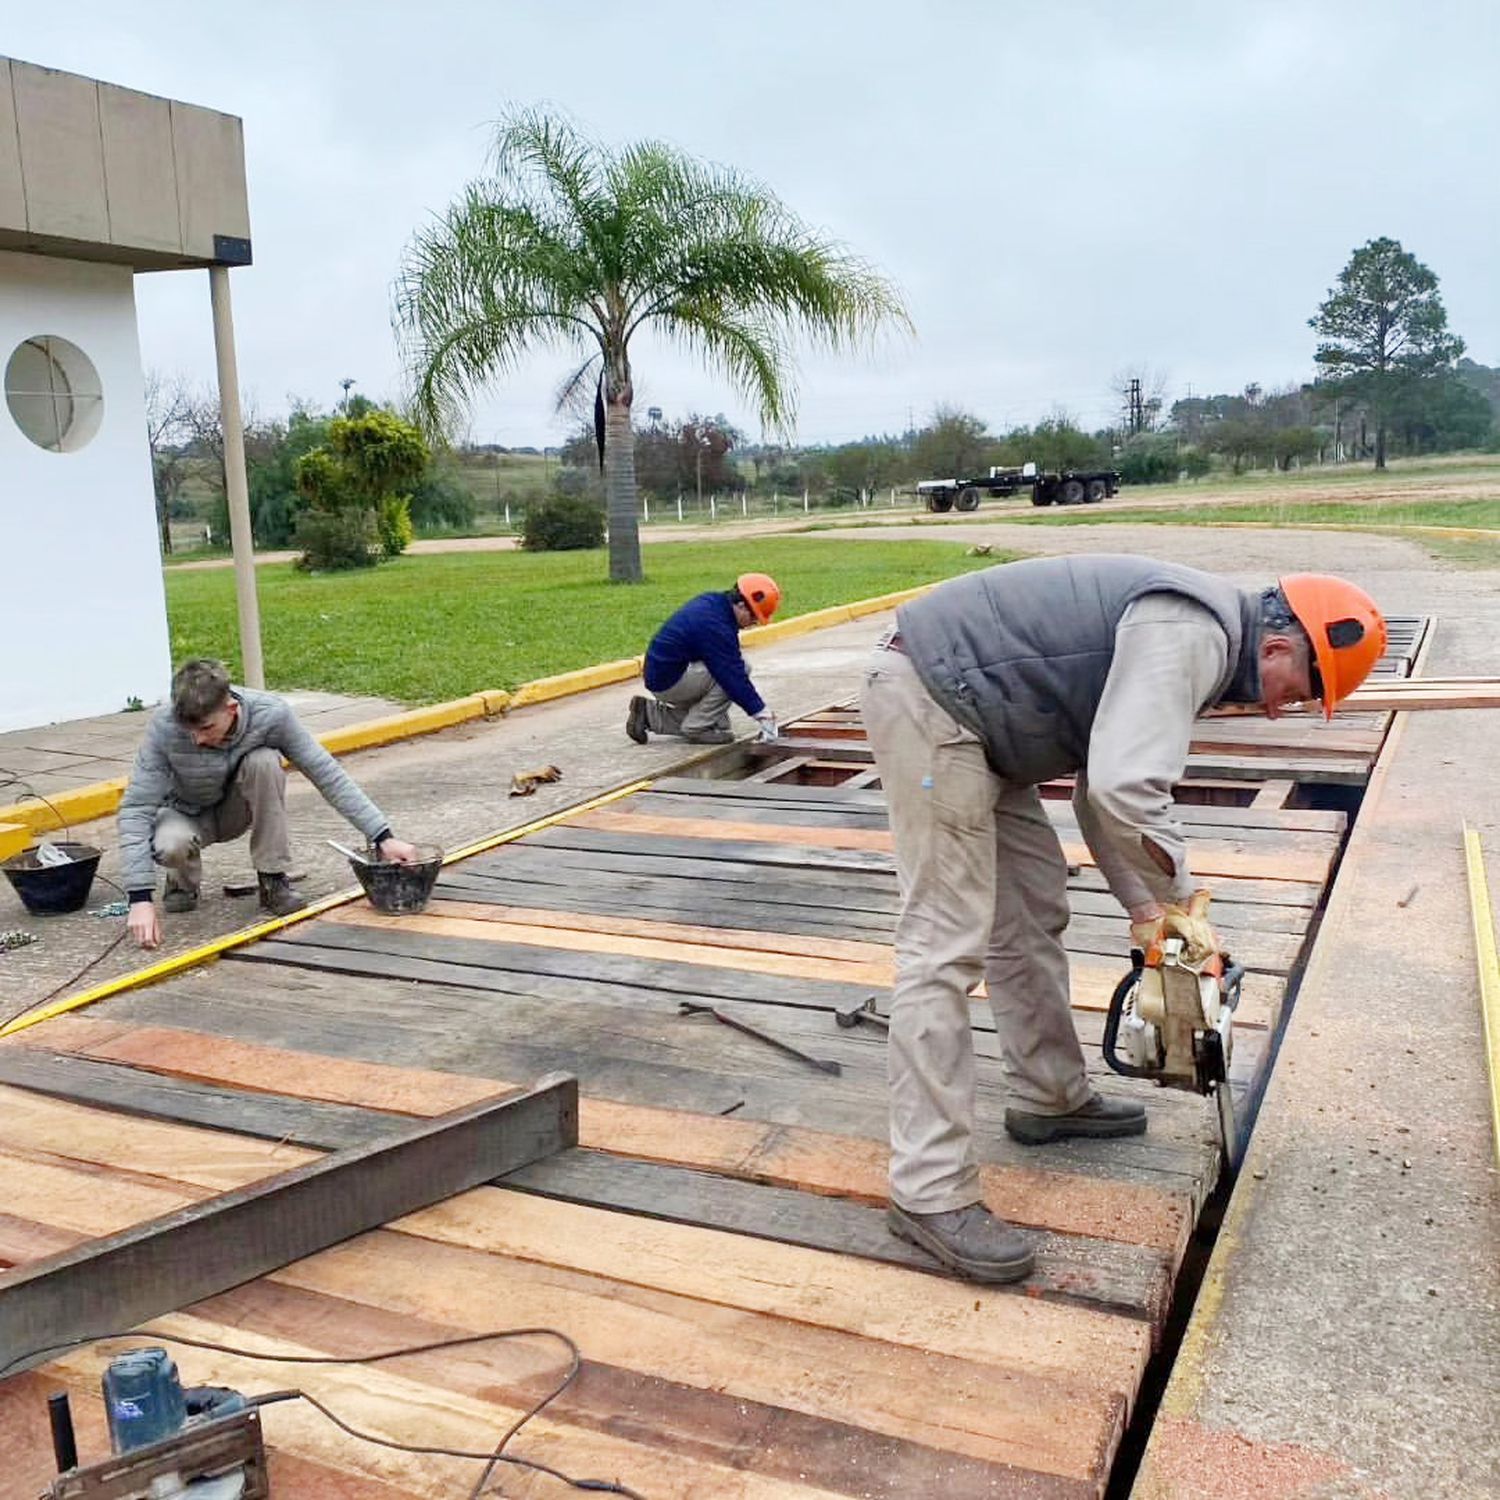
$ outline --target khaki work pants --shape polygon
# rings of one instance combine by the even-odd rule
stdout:
[[[704,731],[715,730],[727,731],[730,727],[729,710],[731,699],[703,663],[694,661],[687,668],[675,684],[647,699],[647,726],[652,732],[689,738]]]
[[[889,1038],[891,1198],[907,1211],[936,1214],[982,1200],[973,1144],[975,1080],[969,994],[983,976],[1001,1045],[1013,1106],[1035,1113],[1062,1114],[1082,1106],[1090,1094],[1081,1048],[1070,1015],[1068,962],[1061,938],[1069,918],[1066,859],[1035,788],[1013,786],[991,772],[980,741],[929,697],[909,660],[897,650],[878,649],[863,684],[862,713],[889,809],[901,899],[895,937],[896,971]]]
[[[264,746],[245,755],[222,801],[195,817],[168,807],[158,811],[153,836],[153,858],[168,871],[168,888],[198,892],[201,881],[201,849],[206,845],[234,840],[249,830],[251,861],[257,873],[286,873],[292,868],[286,807],[286,775],[278,752]]]

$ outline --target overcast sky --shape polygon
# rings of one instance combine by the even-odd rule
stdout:
[[[862,358],[803,357],[797,437],[833,443],[919,424],[940,403],[960,405],[1000,429],[1063,409],[1092,428],[1116,417],[1115,376],[1145,369],[1164,377],[1167,398],[1299,381],[1312,374],[1310,316],[1356,245],[1393,235],[1438,273],[1452,326],[1480,362],[1500,365],[1500,131],[1500,4],[1495,0],[1267,0],[1233,7],[1196,0],[765,0],[620,3],[260,0],[242,5],[110,0],[0,0],[0,50],[26,60],[229,111],[244,118],[255,266],[233,273],[242,381],[262,414],[284,409],[290,396],[332,406],[344,376],[375,398],[399,394],[402,377],[389,319],[391,281],[410,233],[483,169],[489,122],[510,104],[555,104],[607,143],[653,137],[761,179],[798,213],[880,267],[903,290],[917,333]],[[206,276],[185,271],[138,278],[141,337],[148,366],[209,381],[213,366]],[[512,446],[556,442],[566,427],[551,405],[567,356],[542,350],[475,406],[471,436]],[[758,438],[755,416],[726,384],[674,351],[639,342],[633,351],[637,409],[723,411]]]

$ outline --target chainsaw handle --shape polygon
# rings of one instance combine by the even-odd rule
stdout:
[[[1126,1077],[1150,1078],[1155,1076],[1151,1070],[1127,1062],[1120,1057],[1117,1050],[1118,1029],[1126,998],[1133,986],[1139,983],[1145,958],[1140,949],[1132,949],[1132,968],[1119,982],[1113,991],[1106,1015],[1101,1048],[1105,1062],[1112,1070]]]

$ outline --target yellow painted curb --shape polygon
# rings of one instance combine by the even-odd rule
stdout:
[[[1478,832],[1465,825],[1463,832],[1466,866],[1476,947],[1480,987],[1480,997],[1490,1085],[1493,1139],[1498,1165],[1500,1161],[1500,961],[1497,957],[1496,938],[1483,852]]]
[[[146,967],[49,1004],[0,1026],[1,1039],[116,994],[138,988],[215,959],[225,952],[276,933],[364,896],[361,888],[353,887],[327,896],[286,917],[268,919]],[[595,797],[517,827],[484,838],[444,855],[443,866],[513,841],[632,794],[650,785],[650,779],[640,779],[617,787]]]
[[[323,732],[317,739],[331,754],[341,755],[443,730],[456,725],[634,679],[642,671],[643,657],[635,656],[527,682],[511,692],[494,689]],[[0,824],[17,823],[34,835],[107,817],[117,810],[126,785],[124,777],[62,791],[47,799],[0,806]],[[741,639],[746,649],[772,644],[890,609],[927,592],[942,579],[930,583],[813,612],[748,630]]]
[[[510,702],[510,694],[491,690],[328,731],[319,736],[319,742],[331,753],[337,755],[438,731],[466,722],[503,713]]]
[[[32,831],[27,825],[10,822],[0,823],[0,860],[4,860],[23,850],[31,840]]]
[[[602,663],[522,684],[511,694],[509,708],[516,708],[533,705],[633,679],[642,669],[643,657],[636,657]]]

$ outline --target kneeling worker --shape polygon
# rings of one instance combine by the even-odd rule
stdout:
[[[771,621],[782,596],[774,580],[763,574],[741,574],[732,589],[700,594],[675,611],[653,637],[645,657],[644,684],[653,697],[636,696],[631,700],[625,732],[637,743],[646,744],[649,732],[677,736],[694,743],[717,744],[732,741],[728,709],[732,701],[759,723],[762,741],[776,738],[776,720],[751,682],[738,641],[739,630]]]
[[[1034,1256],[1027,1238],[991,1215],[983,1202],[973,1143],[975,1074],[969,996],[983,976],[1004,1059],[1010,1098],[1004,1129],[1023,1144],[1144,1132],[1146,1112],[1134,1099],[1102,1096],[1091,1088],[1070,1011],[1066,859],[1036,788],[1072,773],[1077,824],[1114,896],[1128,912],[1133,947],[1178,935],[1194,963],[1218,951],[1189,863],[1173,800],[1200,711],[1219,702],[1261,705],[1271,719],[1287,704],[1320,698],[1327,714],[1362,682],[1386,648],[1385,620],[1362,589],[1335,577],[1300,574],[1248,593],[1209,573],[1133,555],[1018,561],[951,580],[901,608],[866,675],[861,708],[889,809],[901,900],[895,935],[896,973],[889,1029],[891,1172],[889,1227],[962,1275],[989,1282],[1028,1275]]]
[[[168,870],[163,906],[168,913],[187,912],[197,905],[201,875],[201,847],[250,834],[250,854],[257,873],[260,907],[273,915],[287,916],[307,905],[287,881],[291,862],[287,823],[285,757],[313,783],[328,802],[371,842],[381,859],[407,864],[417,856],[415,846],[393,838],[386,818],[277,695],[231,686],[226,669],[218,661],[195,659],[182,664],[173,677],[170,702],[154,713],[121,803],[118,816],[124,884],[130,899],[128,929],[144,949],[159,946],[162,927],[154,902],[155,864]]]

